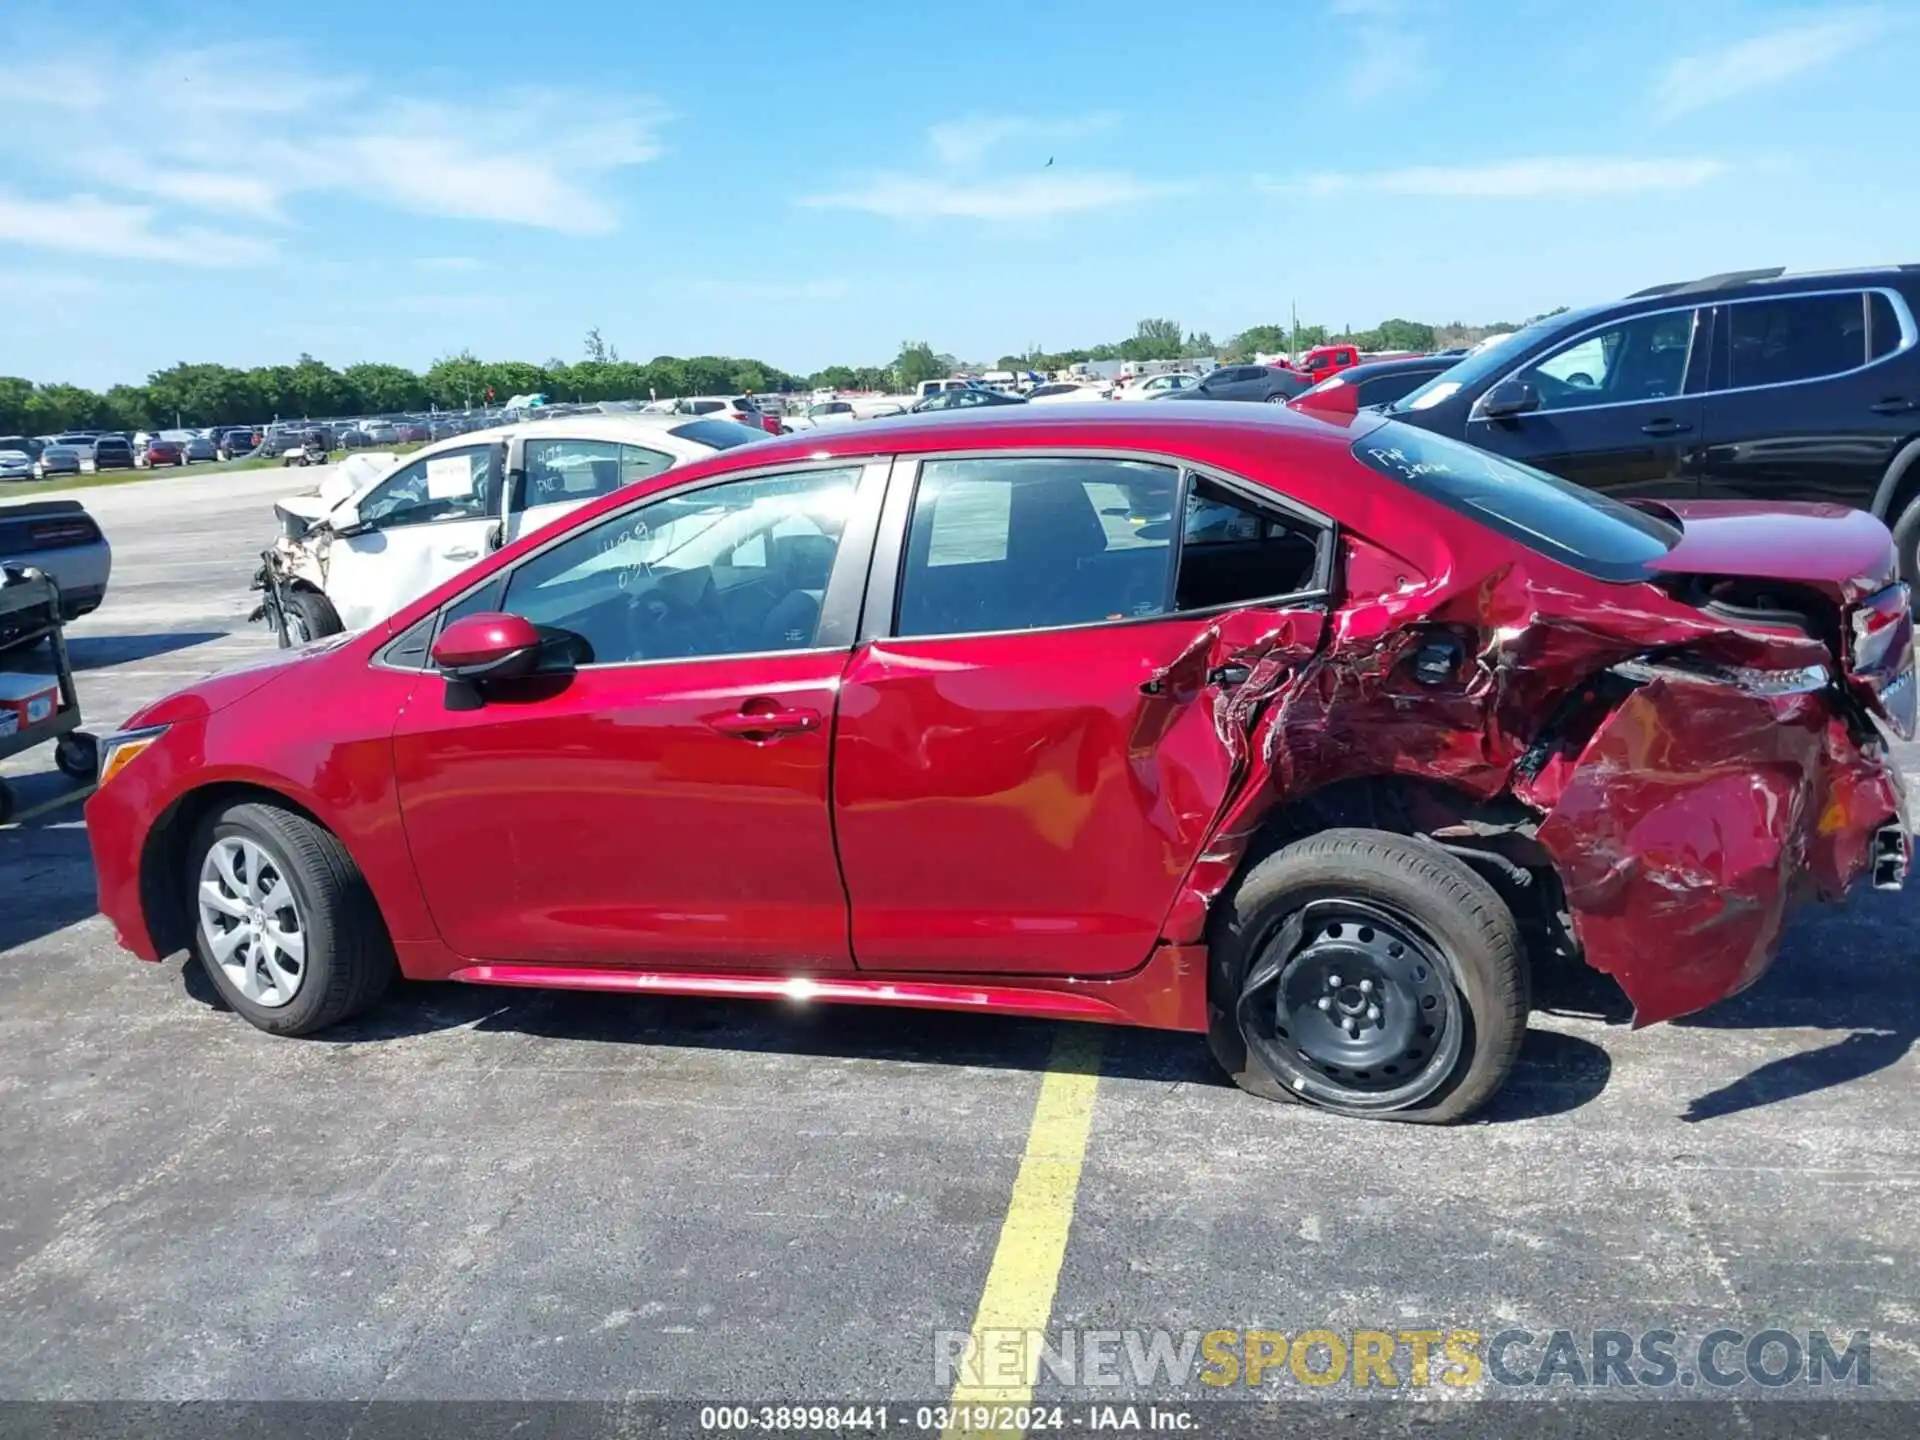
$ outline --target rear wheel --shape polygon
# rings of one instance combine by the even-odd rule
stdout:
[[[1217,1059],[1241,1087],[1264,1098],[1297,1100],[1347,1115],[1436,1123],[1454,1122],[1473,1113],[1503,1085],[1517,1057],[1530,1005],[1524,952],[1512,914],[1488,883],[1452,856],[1425,842],[1385,832],[1346,829],[1327,831],[1283,848],[1254,865],[1216,907],[1210,934],[1209,1037]]]
[[[337,838],[303,816],[269,803],[234,804],[209,816],[197,834],[187,874],[195,956],[227,1003],[258,1028],[281,1036],[310,1034],[373,1006],[388,986],[395,965],[384,927],[366,882]]]
[[[283,606],[290,639],[296,644],[302,644],[343,631],[344,626],[336,611],[324,594],[310,590],[295,590],[285,596]]]

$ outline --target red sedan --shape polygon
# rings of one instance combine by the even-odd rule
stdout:
[[[149,440],[144,448],[144,463],[151,468],[162,465],[185,466],[187,462],[184,443],[173,440],[156,437]]]
[[[1827,507],[1627,506],[1377,414],[1326,420],[1267,406],[994,407],[854,426],[736,449],[622,489],[512,543],[381,624],[206,680],[149,707],[107,742],[88,820],[105,914],[144,960],[189,946],[232,1007],[266,1031],[304,1035],[371,1006],[391,978],[978,1010],[1199,1031],[1245,1089],[1352,1114],[1444,1122],[1483,1104],[1512,1068],[1529,1012],[1529,945],[1566,947],[1618,980],[1645,1024],[1699,1009],[1753,982],[1775,954],[1788,901],[1903,881],[1909,848],[1883,731],[1913,733],[1913,630],[1887,530],[1866,514]]]

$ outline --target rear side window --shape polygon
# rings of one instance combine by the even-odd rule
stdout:
[[[910,521],[895,633],[912,636],[1023,630],[1163,615],[1169,607],[1172,524],[1179,491],[1179,471],[1163,464],[1092,458],[1000,458],[928,461],[922,466]]]
[[[1637,580],[1645,577],[1645,564],[1667,553],[1678,540],[1678,531],[1663,521],[1535,469],[1420,429],[1389,422],[1371,431],[1352,447],[1355,457],[1374,470],[1553,559],[1604,580]]]
[[[1883,292],[1871,292],[1868,296],[1868,353],[1870,359],[1880,359],[1895,352],[1902,344],[1903,332],[1892,303]]]
[[[1842,294],[1798,296],[1728,306],[1731,385],[1738,388],[1811,380],[1855,369],[1867,362],[1867,312],[1861,291]]]

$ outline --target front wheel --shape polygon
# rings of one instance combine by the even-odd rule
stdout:
[[[297,645],[342,632],[344,626],[334,607],[325,595],[311,590],[295,590],[285,595],[283,606],[290,640]]]
[[[198,831],[187,876],[195,956],[226,1002],[257,1028],[290,1037],[312,1033],[372,1007],[388,986],[395,966],[384,926],[364,877],[337,838],[305,817],[270,803],[233,804],[209,816]]]
[[[1473,1113],[1503,1085],[1517,1058],[1530,1007],[1524,949],[1513,916],[1492,886],[1457,859],[1427,842],[1385,832],[1336,828],[1289,845],[1255,864],[1216,907],[1210,931],[1209,1018],[1213,1053],[1239,1086],[1263,1098],[1297,1100],[1345,1115],[1434,1123],[1458,1121]]]

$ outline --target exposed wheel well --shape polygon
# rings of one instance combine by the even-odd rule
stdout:
[[[185,948],[191,939],[192,918],[185,904],[181,879],[186,861],[186,848],[206,814],[231,804],[250,802],[269,803],[301,816],[323,829],[329,828],[305,806],[270,787],[242,782],[220,782],[190,791],[168,807],[148,833],[141,855],[140,878],[142,904],[149,932],[159,954],[166,955]]]
[[[1459,858],[1492,884],[1511,910],[1535,956],[1574,954],[1575,950],[1557,871],[1536,836],[1541,814],[1507,795],[1488,801],[1438,782],[1407,776],[1370,776],[1333,783],[1277,806],[1263,818],[1235,872],[1235,882],[1262,859],[1294,841],[1330,828],[1356,828],[1376,830],[1422,839]]]

